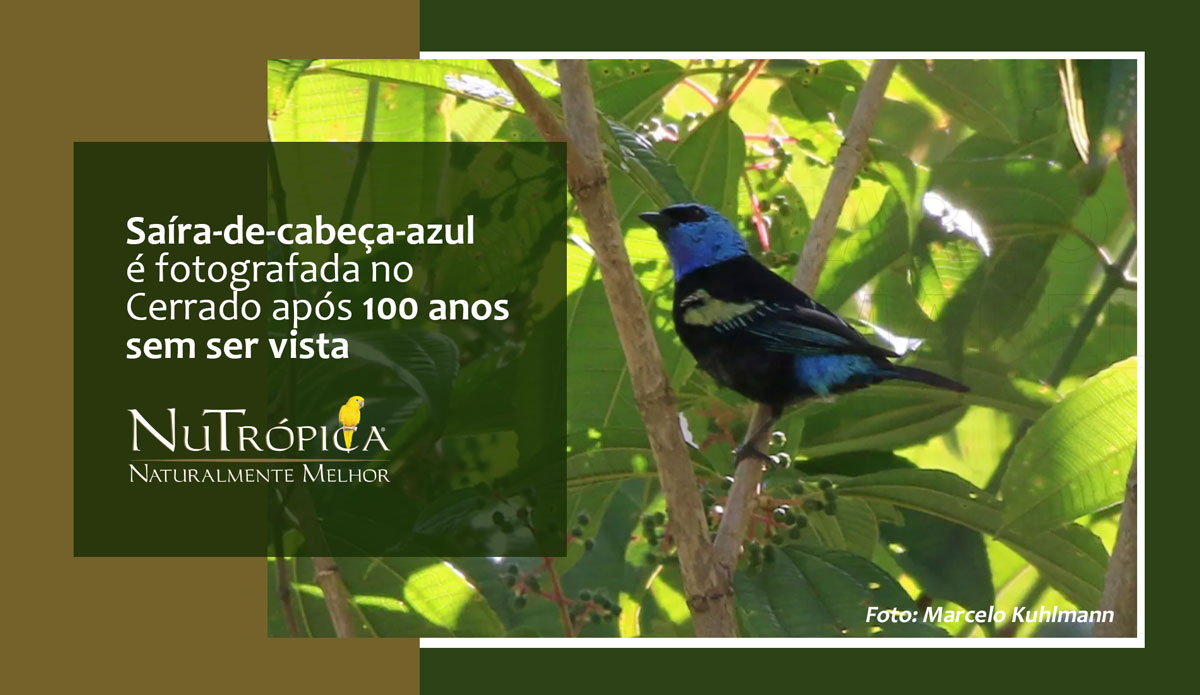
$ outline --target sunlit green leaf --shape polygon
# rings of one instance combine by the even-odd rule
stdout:
[[[921,622],[905,623],[868,623],[866,619],[868,605],[885,609],[916,610],[916,606],[895,580],[868,560],[849,552],[796,545],[780,547],[773,561],[764,563],[761,567],[737,571],[734,581],[738,613],[748,636],[761,637],[916,636],[945,636],[940,630]]]
[[[1007,469],[1002,486],[1005,526],[1030,531],[1050,529],[1118,503],[1124,498],[1127,479],[1137,441],[1137,359],[1131,358],[1115,365],[1093,377],[1040,418],[1021,441]]]

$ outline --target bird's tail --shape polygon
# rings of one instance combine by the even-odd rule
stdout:
[[[911,367],[896,365],[892,365],[893,378],[901,379],[925,384],[936,387],[959,392],[969,392],[969,387],[961,383],[927,370]]]
[[[348,428],[343,429],[344,440],[346,445],[346,449],[349,450],[351,447],[351,442],[354,431]]]

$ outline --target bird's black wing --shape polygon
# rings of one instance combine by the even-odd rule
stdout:
[[[897,357],[894,352],[873,344],[830,310],[750,257],[745,256],[695,271],[682,278],[677,288],[676,319],[691,331],[710,331],[721,337],[734,338],[746,345],[771,352],[826,354],[860,354],[876,357]]]

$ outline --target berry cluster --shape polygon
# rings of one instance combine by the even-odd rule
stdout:
[[[758,498],[756,511],[751,517],[748,539],[743,548],[743,555],[752,568],[775,560],[776,554],[775,546],[800,539],[805,528],[809,527],[811,514],[822,513],[831,517],[837,513],[837,493],[835,484],[827,478],[820,478],[815,483],[798,481],[789,488],[790,497],[775,497],[765,494]],[[716,495],[706,487],[701,490],[702,501],[709,519],[710,531],[715,531],[721,516],[721,505],[727,502],[727,497]],[[734,479],[727,476],[720,483],[722,490],[729,490]]]
[[[578,524],[572,528],[570,532],[570,538],[571,542],[582,542],[585,551],[592,551],[595,546],[595,542],[593,538],[584,538],[585,534],[585,529],[591,521],[587,511],[578,513],[576,520]]]
[[[611,622],[619,616],[622,608],[601,592],[584,590],[578,593],[578,600],[571,602],[568,613],[577,632],[586,623],[599,624],[603,622]]]
[[[567,598],[563,593],[555,565],[555,558],[544,557],[541,564],[534,570],[525,572],[517,563],[508,563],[501,575],[501,581],[513,590],[513,606],[520,610],[527,606],[530,597],[542,597],[558,606],[566,636],[577,636],[585,625],[611,622],[621,614],[621,607],[599,590],[582,590],[575,599]],[[540,577],[545,574],[550,587],[544,588]]]
[[[642,536],[648,546],[645,556],[647,564],[660,564],[678,560],[674,554],[675,542],[670,532],[669,524],[666,513],[660,511],[642,516]]]

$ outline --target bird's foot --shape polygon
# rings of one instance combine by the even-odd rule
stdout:
[[[735,469],[739,462],[749,459],[757,459],[768,465],[775,463],[775,459],[759,450],[750,443],[745,443],[738,447],[734,452],[734,459]]]

